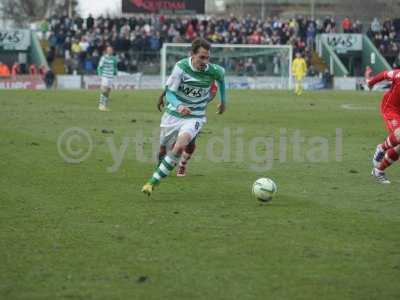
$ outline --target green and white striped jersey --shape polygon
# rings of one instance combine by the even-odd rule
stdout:
[[[117,60],[115,56],[111,56],[106,54],[101,57],[97,70],[98,76],[109,78],[114,78],[115,75],[117,75]]]
[[[184,118],[177,111],[179,105],[183,105],[189,108],[193,112],[188,116],[184,117],[201,118],[205,117],[205,112],[210,96],[210,88],[213,82],[217,81],[220,91],[221,101],[225,102],[225,95],[224,70],[221,66],[214,64],[208,64],[203,72],[194,68],[190,57],[181,60],[177,62],[170,77],[168,78],[166,86],[167,90],[167,100],[168,104],[166,108],[167,113],[179,117]],[[172,91],[176,98],[169,95]]]

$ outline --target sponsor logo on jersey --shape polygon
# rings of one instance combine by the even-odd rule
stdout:
[[[179,87],[179,91],[183,93],[185,96],[190,97],[199,98],[204,96],[208,91],[208,89],[201,88],[188,85],[184,84],[181,84]]]

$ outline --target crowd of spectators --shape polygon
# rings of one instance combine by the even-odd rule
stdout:
[[[29,65],[23,64],[16,62],[9,66],[7,63],[0,61],[0,77],[4,78],[13,77],[11,78],[21,75],[40,76],[44,76],[48,70],[45,66],[38,66],[34,64]]]
[[[312,50],[315,46],[315,38],[318,33],[366,33],[393,68],[400,67],[400,18],[392,20],[388,19],[382,22],[376,18],[364,28],[359,20],[354,21],[347,17],[337,24],[332,16],[321,20],[316,20],[306,17],[301,17],[289,19],[269,18],[262,20],[250,16],[239,18],[232,16],[225,18],[198,18],[189,16],[171,17],[160,15],[153,15],[146,17],[114,18],[94,18],[90,16],[84,19],[79,17],[71,19],[66,16],[61,17],[53,16],[41,24],[41,38],[48,41],[47,59],[50,66],[57,56],[63,58],[65,74],[95,74],[101,56],[107,45],[112,45],[117,56],[119,71],[132,73],[141,71],[147,74],[159,74],[160,66],[160,50],[164,42],[173,43],[190,42],[198,36],[203,37],[213,43],[280,45],[293,45],[294,52],[301,52],[306,59],[308,67],[308,76],[319,75],[311,61]],[[218,63],[225,67],[230,75],[280,75],[283,69],[288,69],[287,57],[278,51],[272,56],[236,57],[227,52],[217,55]],[[38,75],[50,82],[54,81],[54,72],[42,66],[15,63],[7,64],[0,62],[0,78],[16,77],[18,75]]]
[[[305,17],[283,20],[278,17],[261,20],[250,16],[239,18],[233,16],[226,18],[207,18],[201,19],[194,17],[168,17],[161,15],[153,15],[148,17],[114,18],[106,18],[100,17],[95,19],[91,16],[85,19],[78,17],[71,19],[66,16],[60,17],[55,16],[49,19],[42,25],[43,37],[48,39],[49,47],[47,58],[50,65],[56,56],[62,56],[65,61],[65,69],[68,74],[77,73],[94,74],[101,55],[107,44],[112,45],[117,55],[119,71],[135,72],[147,69],[159,72],[159,52],[164,42],[190,42],[199,35],[214,43],[249,44],[282,45],[293,45],[295,51],[301,51],[309,60],[317,33],[327,33],[336,32],[336,24],[332,17],[324,20],[315,20]],[[237,61],[241,65],[248,64],[250,72],[255,72],[252,61]],[[276,58],[272,57],[270,73],[275,69],[273,62]],[[233,70],[243,70],[235,66]]]
[[[369,29],[367,33],[375,45],[387,60],[393,67],[400,67],[400,58],[399,54],[400,46],[400,18],[392,20],[388,19],[381,23],[377,18],[374,18]]]
[[[328,17],[323,20],[306,17],[283,19],[277,17],[261,20],[251,16],[241,18],[233,16],[222,18],[213,17],[205,18],[198,18],[190,16],[170,17],[162,15],[152,15],[147,17],[113,18],[105,17],[94,18],[90,16],[84,19],[78,16],[72,19],[65,16],[54,16],[45,21],[42,25],[42,36],[48,40],[49,48],[46,56],[50,65],[57,56],[64,58],[66,74],[95,74],[97,65],[106,45],[113,45],[118,61],[118,70],[126,72],[131,72],[159,73],[160,53],[163,42],[175,43],[190,42],[195,38],[201,36],[214,43],[281,45],[292,45],[295,52],[302,52],[309,66],[309,75],[315,75],[315,69],[310,65],[312,50],[315,45],[315,38],[318,33],[363,33],[363,24],[358,20],[351,20],[348,16],[337,24],[333,17]],[[386,57],[398,54],[400,37],[400,22],[392,21],[386,21],[381,25],[378,20],[373,19],[368,33],[378,48]],[[250,60],[238,59],[236,64],[229,71],[233,73],[243,73],[243,69],[255,74],[262,72],[273,74],[279,67],[280,57],[272,57],[267,62],[260,58],[254,58]]]
[[[53,85],[55,79],[55,75],[53,71],[45,66],[44,65],[38,66],[35,64],[31,64],[29,65],[16,62],[12,64],[11,68],[4,62],[0,61],[0,79],[16,79],[21,77],[19,76],[29,76],[29,78],[41,78],[45,83],[47,88],[51,88]]]

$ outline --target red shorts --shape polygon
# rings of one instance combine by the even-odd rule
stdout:
[[[393,112],[388,112],[382,113],[382,115],[388,131],[391,133],[392,133],[398,128],[400,128],[400,113],[391,111]]]

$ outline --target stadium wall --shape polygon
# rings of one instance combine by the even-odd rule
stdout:
[[[287,81],[279,77],[260,77],[238,76],[226,76],[227,89],[275,90],[288,90]],[[144,75],[139,74],[118,76],[114,79],[114,90],[142,90],[151,89],[156,90],[160,89],[160,83],[161,77],[158,75]],[[333,82],[328,82],[322,77],[306,77],[303,82],[305,90],[319,90],[332,88],[342,90],[354,90],[362,88],[363,82],[363,78],[354,77],[338,78],[333,79]],[[79,90],[83,89],[92,90],[99,90],[100,86],[100,78],[96,76],[66,75],[57,75],[56,82],[53,88],[63,90]],[[28,75],[23,76],[18,76],[14,78],[0,79],[0,89],[46,89],[43,80],[38,76],[33,77]]]
[[[49,67],[46,59],[44,55],[43,50],[38,39],[37,34],[33,31],[32,30],[30,34],[31,36],[31,45],[29,49],[29,57],[30,63],[32,63],[38,66],[45,66],[47,70]]]

